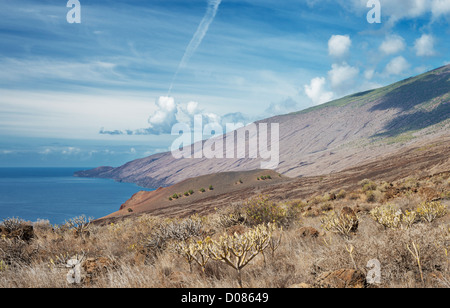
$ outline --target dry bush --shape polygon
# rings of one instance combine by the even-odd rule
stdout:
[[[325,215],[321,220],[322,224],[322,228],[328,231],[339,234],[345,238],[350,238],[351,234],[355,232],[358,227],[359,220],[355,213],[349,213],[342,211],[338,213],[334,211],[331,211]]]
[[[281,225],[287,224],[287,212],[285,208],[279,204],[271,201],[268,197],[264,196],[258,196],[247,201],[245,207],[246,215],[247,219],[247,223],[252,226],[256,226],[261,224],[274,223]]]
[[[433,222],[433,221],[446,215],[447,213],[447,206],[443,204],[441,203],[443,202],[423,202],[417,207],[416,211],[419,217],[423,220],[429,223]]]
[[[33,223],[35,237],[26,242],[15,239],[0,238],[0,287],[84,287],[97,288],[141,287],[150,288],[166,287],[173,288],[233,288],[238,286],[236,269],[225,262],[213,261],[204,239],[210,236],[217,247],[236,247],[238,256],[240,242],[245,247],[244,235],[254,229],[254,222],[248,223],[247,210],[241,204],[222,209],[207,217],[193,217],[186,219],[165,219],[144,215],[115,222],[104,226],[89,224],[89,236],[79,236],[67,226],[51,226],[46,220]],[[396,205],[391,212],[393,218],[401,209],[401,224],[392,224],[398,228],[385,227],[372,217],[370,211],[387,207],[380,199],[367,205],[358,200],[350,201],[338,198],[329,202],[335,210],[345,206],[353,208],[357,213],[357,233],[347,231],[355,228],[355,218],[346,220],[339,211],[321,217],[301,215],[310,212],[319,212],[326,204],[322,202],[306,211],[306,203],[300,202],[271,203],[269,199],[263,202],[261,208],[273,206],[284,215],[276,216],[287,226],[281,231],[274,232],[268,240],[261,239],[259,253],[254,245],[243,260],[253,257],[240,272],[242,284],[251,288],[282,288],[303,282],[315,287],[318,277],[327,272],[345,269],[357,269],[365,274],[370,269],[366,267],[370,260],[377,259],[381,264],[381,287],[449,287],[450,275],[450,235],[449,216],[442,209],[445,203],[425,203],[426,207],[422,205],[426,200],[420,194],[421,188],[430,187],[441,194],[448,185],[448,176],[441,179],[429,177],[420,180],[395,183],[395,187],[388,186],[387,191],[393,191],[391,202]],[[99,272],[91,282],[82,281],[80,285],[69,284],[66,279],[68,269],[62,266],[65,260],[84,252],[87,259],[95,260],[108,259],[115,264]],[[431,206],[438,214],[431,216],[430,223],[419,217],[403,228],[405,214],[423,208],[424,214],[434,210],[424,210]],[[199,261],[192,260],[193,270],[189,270],[189,263],[174,250],[169,249],[171,243],[183,243]],[[304,228],[310,227],[318,229],[328,221],[330,232],[318,232],[313,236],[304,236]],[[152,242],[154,237],[161,239],[156,241],[157,252],[148,259],[141,259],[142,253],[149,254],[155,252],[148,245],[144,251],[144,245]],[[239,259],[230,252],[227,257],[232,264]],[[346,192],[347,199],[353,194],[360,196],[360,190]],[[383,184],[379,184],[376,191],[383,191]],[[227,233],[222,241],[217,235]],[[204,263],[203,257],[211,258]]]
[[[411,227],[416,221],[417,213],[413,211],[406,211],[404,212],[400,209],[388,204],[388,205],[379,206],[372,210],[370,213],[373,219],[382,225],[386,228],[402,228],[407,229]]]
[[[245,212],[240,205],[232,205],[226,208],[221,209],[214,214],[210,218],[211,223],[213,228],[219,229],[224,229],[229,228],[233,226],[246,224],[247,217]]]

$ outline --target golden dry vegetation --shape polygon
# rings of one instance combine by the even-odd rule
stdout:
[[[75,218],[63,225],[53,226],[46,221],[30,223],[15,219],[6,219],[0,225],[0,287],[44,287],[49,288],[96,287],[109,288],[136,287],[165,288],[235,288],[242,287],[259,288],[316,287],[450,287],[450,216],[448,212],[450,184],[449,172],[423,178],[409,178],[393,183],[365,180],[360,183],[359,189],[348,192],[337,187],[336,191],[324,192],[307,200],[288,200],[273,202],[266,196],[246,200],[204,216],[197,215],[181,219],[154,217],[146,214],[105,224],[90,222],[84,217]],[[381,283],[369,284],[373,260],[379,261]]]

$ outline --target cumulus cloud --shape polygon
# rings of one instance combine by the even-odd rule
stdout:
[[[389,75],[399,75],[403,73],[408,69],[410,68],[410,64],[408,62],[404,57],[400,56],[398,56],[390,61],[387,65],[385,69],[385,72]]]
[[[346,63],[342,64],[333,64],[331,69],[328,73],[332,88],[339,93],[345,93],[350,90],[354,90],[354,86],[355,84],[356,78],[359,74],[359,68],[351,66]]]
[[[432,56],[435,54],[434,45],[434,40],[433,36],[425,34],[424,33],[421,37],[416,40],[414,46],[416,53],[417,56]]]
[[[404,50],[406,46],[404,39],[400,36],[396,35],[389,35],[383,42],[380,46],[380,51],[387,55],[390,55],[398,53]]]
[[[326,91],[325,87],[326,83],[326,79],[323,77],[317,77],[313,79],[312,79],[309,85],[305,85],[304,88],[306,95],[310,98],[314,105],[319,105],[332,100],[334,95],[332,92]]]
[[[328,47],[329,55],[336,58],[341,58],[345,57],[348,53],[350,49],[352,43],[350,38],[348,35],[342,36],[344,35],[333,35],[330,39],[328,43]]]
[[[156,101],[157,111],[151,115],[148,120],[149,126],[148,130],[150,133],[158,135],[170,131],[172,127],[177,121],[176,116],[178,111],[173,97],[168,97],[162,96]]]
[[[434,17],[435,18],[437,18],[444,15],[450,15],[450,1],[448,0],[433,0],[431,4],[431,10]]]
[[[177,103],[173,97],[161,96],[155,101],[156,109],[150,116],[148,120],[148,127],[135,130],[105,130],[103,127],[99,132],[100,134],[109,135],[158,135],[171,134],[173,126],[178,123],[184,123],[188,125],[192,128],[194,127],[195,116],[201,115],[203,125],[216,123],[225,127],[227,123],[238,123],[247,124],[253,122],[250,118],[240,112],[226,114],[223,116],[202,109],[197,102],[192,101],[185,104]]]

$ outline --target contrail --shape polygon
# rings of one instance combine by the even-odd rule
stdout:
[[[168,93],[169,97],[175,80],[180,70],[186,66],[192,56],[200,45],[217,13],[220,4],[221,4],[222,0],[208,0],[208,5],[206,13],[198,27],[198,28],[192,39],[187,47],[179,65],[174,75]]]

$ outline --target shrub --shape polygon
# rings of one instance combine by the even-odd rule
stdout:
[[[343,199],[345,198],[347,194],[345,190],[341,189],[343,190],[340,190],[338,194],[336,196],[337,199]]]
[[[210,191],[214,190],[214,189],[213,185],[210,185],[209,188]]]
[[[192,189],[187,192],[191,195],[194,194],[194,191]]]
[[[201,188],[199,191],[203,193],[206,191],[204,188]]]
[[[376,201],[376,195],[374,191],[368,190],[370,191],[366,191],[366,200],[367,202],[371,202],[371,203]]]
[[[235,269],[237,273],[238,282],[240,287],[242,287],[242,280],[241,271],[246,266],[258,255],[270,246],[273,232],[277,227],[273,224],[269,224],[267,225],[260,225],[251,230],[241,235],[235,234],[231,236],[227,235],[222,236],[216,241],[212,240],[208,247],[210,256],[213,260],[220,261]]]
[[[395,208],[391,205],[386,205],[382,206],[379,206],[372,210],[370,213],[373,219],[382,225],[386,228],[396,229],[398,228],[407,229],[411,227],[416,221],[417,213],[413,211],[409,212],[409,211],[404,212],[400,209]]]
[[[447,213],[447,206],[443,204],[440,202],[435,202],[431,201],[433,202],[424,202],[419,205],[416,210],[417,213],[421,219],[425,221],[430,223],[434,221],[436,219],[445,216]]]
[[[203,235],[203,223],[200,218],[196,217],[190,217],[192,218],[185,219],[181,221],[173,221],[167,222],[160,224],[156,231],[150,234],[146,239],[143,246],[147,249],[150,249],[154,253],[161,252],[166,249],[168,244],[170,240],[185,241],[193,237],[198,237]]]
[[[245,223],[247,219],[245,213],[242,213],[239,209],[235,208],[234,208],[229,211],[218,215],[216,221],[217,226],[223,228],[228,228],[237,225],[241,225]]]
[[[272,223],[283,224],[286,217],[286,210],[278,204],[270,201],[269,198],[262,195],[251,199],[246,202],[246,213],[247,219],[250,225],[257,225],[265,223]]]
[[[0,226],[4,227],[8,232],[10,232],[18,230],[25,224],[25,221],[21,219],[12,217],[14,218],[8,218],[4,220],[0,223]]]
[[[444,191],[441,195],[441,198],[444,199],[449,200],[450,198],[450,191],[446,191],[445,193]]]
[[[73,231],[75,235],[76,236],[85,237],[83,236],[89,235],[90,221],[91,223],[92,218],[88,218],[84,215],[82,215],[77,217],[67,220],[69,221],[66,221],[63,227]]]
[[[356,231],[358,227],[359,220],[356,214],[343,211],[342,210],[339,214],[334,211],[330,211],[330,212],[326,214],[324,218],[321,219],[322,227],[326,230],[340,235],[347,239],[350,238],[351,233]]]
[[[324,200],[322,196],[316,196],[314,197],[308,201],[308,204],[316,205],[321,203],[325,201]]]
[[[205,273],[205,268],[210,259],[210,245],[213,243],[209,237],[204,240],[195,241],[191,239],[191,240],[184,242],[183,241],[179,242],[175,245],[175,250],[185,258],[188,263],[190,268],[190,272],[192,272],[192,263],[195,261],[201,268],[203,273]]]
[[[369,191],[373,191],[377,189],[377,184],[374,182],[372,181],[370,181],[366,183],[362,186],[362,190],[365,192]]]
[[[332,204],[328,202],[325,203],[320,206],[321,211],[324,212],[328,212],[332,210],[333,208]]]

